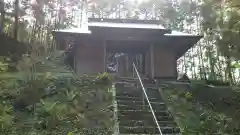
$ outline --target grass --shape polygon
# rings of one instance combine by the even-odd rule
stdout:
[[[240,93],[232,90],[230,87],[224,87],[212,88],[197,84],[193,84],[190,86],[181,86],[177,84],[173,85],[167,87],[160,90],[170,110],[175,117],[176,121],[182,129],[183,134],[190,135],[203,135],[207,134],[232,135],[239,135],[240,133],[239,128],[240,130],[240,115],[239,111],[240,101]]]

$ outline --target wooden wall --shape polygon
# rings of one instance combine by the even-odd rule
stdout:
[[[76,48],[77,48],[75,60],[75,66],[77,74],[81,75],[86,74],[95,74],[105,72],[105,62],[106,50],[104,41],[95,41],[93,42],[87,41],[83,42],[81,43],[83,44],[78,44]]]
[[[154,77],[157,78],[177,78],[177,70],[176,57],[174,53],[170,50],[162,48],[161,46],[155,45],[153,48],[153,53],[154,71]]]

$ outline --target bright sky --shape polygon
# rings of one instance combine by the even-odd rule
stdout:
[[[134,2],[137,1],[139,2],[146,1],[148,0],[127,0],[130,1]]]
[[[137,1],[139,3],[149,1],[147,0],[128,0],[126,1],[136,2]]]

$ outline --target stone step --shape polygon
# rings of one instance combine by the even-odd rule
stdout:
[[[138,80],[133,80],[129,79],[127,80],[125,79],[126,80],[123,79],[118,80],[122,82],[133,83],[138,83]]]
[[[139,97],[135,97],[123,96],[116,96],[117,101],[118,100],[133,101],[140,101],[145,100],[146,102],[146,97],[141,97],[143,96]],[[160,99],[148,97],[149,101],[154,102],[163,102],[163,100],[159,98]]]
[[[141,94],[142,92],[142,90],[138,88],[135,87],[131,88],[124,88],[126,87],[123,88],[119,89],[121,88],[117,89],[116,87],[116,92],[117,94],[120,93],[118,94],[124,93],[137,94]]]
[[[117,84],[116,83],[115,88],[121,90],[119,91],[124,91],[129,92],[130,91],[128,86],[134,86],[131,88],[134,88],[132,89],[140,92],[142,92],[142,87],[138,87],[138,88],[133,84]],[[149,88],[145,87],[146,92],[149,92],[147,91],[154,93],[159,93],[159,89],[157,88]],[[128,87],[125,87],[126,86]]]
[[[128,81],[130,80],[123,80],[125,81],[117,80],[119,81],[115,82],[115,85],[119,86],[117,85],[120,84],[135,84],[139,82],[137,82],[132,80]]]
[[[123,104],[118,104],[117,106],[119,111],[120,110],[143,110],[143,108],[148,109],[149,109],[149,105],[147,103],[144,105],[141,104],[141,105],[130,104],[132,105],[127,104],[129,105]],[[152,104],[152,108],[155,110],[159,111],[163,110],[167,110],[167,109],[166,105],[164,105]]]
[[[162,99],[161,95],[159,94],[161,93],[152,93],[148,92],[145,94],[147,94],[149,98],[153,98]]]
[[[122,122],[129,121],[144,121],[146,123],[154,123],[154,121],[153,116],[149,117],[145,118],[147,117],[143,118],[136,117],[138,118],[135,117],[131,118],[132,117],[128,116],[119,115],[118,118],[120,126]],[[157,121],[167,121],[172,122],[170,121],[174,122],[175,121],[171,118],[167,117],[159,117],[158,116]],[[123,124],[122,126],[124,126]],[[146,126],[148,126],[147,124]],[[154,126],[156,126],[155,124]]]
[[[139,95],[143,93],[143,90],[140,88],[135,88],[137,87],[133,88],[135,87],[131,88],[124,88],[126,87],[119,89],[116,90],[117,95],[118,94],[127,93],[135,95]],[[160,94],[159,90],[155,89],[145,89],[147,94],[153,94],[151,95]]]
[[[136,87],[135,83],[130,83],[124,82],[122,83],[116,83],[115,86],[116,89],[120,89],[121,90],[127,88],[136,88]]]
[[[137,80],[137,78],[135,77],[131,77],[127,76],[129,77],[125,76],[126,77],[120,76],[116,76],[118,77],[114,77],[117,79],[126,80]]]
[[[142,92],[138,92],[137,91],[133,92],[116,92],[116,96],[121,96],[134,97],[142,97],[142,95],[143,97]]]
[[[141,116],[148,116],[148,115],[152,116],[152,112],[149,110],[144,111],[138,110],[118,110],[118,114],[121,115],[128,115],[133,116],[134,114],[134,117],[138,117],[138,115]],[[158,116],[162,116],[160,117],[166,116],[171,117],[170,113],[166,111],[154,111],[155,115]]]
[[[135,97],[143,97],[144,96],[145,97],[144,93],[141,91],[117,91],[116,94],[118,96]],[[147,94],[149,98],[151,98],[162,99],[160,95],[160,93],[152,93],[147,91]]]
[[[134,134],[159,134],[159,131],[157,127],[133,127],[119,126],[119,132],[125,134],[123,133]],[[161,127],[161,130],[163,134],[176,134],[180,133],[180,128],[168,127]]]
[[[144,87],[147,88],[151,88],[156,89],[160,88],[161,85],[151,84],[144,84]]]
[[[120,91],[128,91],[126,92],[131,91],[138,92],[139,91],[140,92],[142,90],[133,85],[125,85],[121,87],[115,87],[117,92]]]
[[[141,89],[137,87],[135,86],[137,85],[122,85],[124,86],[120,86],[116,87],[115,85],[116,90],[122,91],[135,91],[133,90],[137,91],[141,91]],[[117,91],[117,92],[118,92],[119,91]]]
[[[159,90],[157,89],[151,88],[147,88],[146,91],[148,94],[160,94]]]
[[[149,121],[151,120],[147,121],[141,120],[135,120],[137,121],[133,120],[127,120],[125,121],[120,121],[119,125],[123,126],[132,127],[136,127],[151,126],[156,126],[156,122],[153,120]],[[177,127],[177,124],[173,121],[158,121],[159,126],[162,127]]]
[[[118,100],[117,98],[117,104],[120,105],[130,105],[128,106],[137,105],[143,105],[143,102],[141,101],[135,101],[133,100],[129,101],[123,100]],[[150,100],[150,104],[153,106],[154,105],[165,105],[165,103],[161,102],[151,102]],[[148,105],[148,102],[145,102],[146,105]]]
[[[146,114],[136,113],[132,113],[134,114],[118,114],[118,118],[120,121],[129,120],[143,120],[150,121],[148,120],[152,121],[153,120],[153,116],[152,113]],[[156,114],[155,114],[158,121],[174,121],[173,117],[172,116],[168,116],[162,115],[163,116]]]
[[[122,89],[116,90],[116,94],[118,95],[122,95],[137,96],[142,96],[143,94],[143,90],[139,89],[135,88],[137,89],[131,89],[126,88]],[[160,94],[161,93],[157,90],[146,90],[146,92],[149,98],[150,97],[161,97]]]
[[[133,92],[120,91],[116,91],[116,95],[118,96],[122,96],[135,97],[142,97],[142,92],[135,92],[137,91]]]

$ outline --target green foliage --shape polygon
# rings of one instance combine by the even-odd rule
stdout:
[[[0,57],[0,73],[7,71],[8,67],[8,64],[5,59],[7,58],[3,57]]]
[[[235,68],[239,69],[240,67],[240,63],[236,63],[232,65],[232,68]]]
[[[85,134],[91,132],[96,131],[95,133],[89,134],[94,135],[105,134],[103,135],[111,134],[112,124],[112,95],[109,89],[110,80],[105,79],[110,77],[106,74],[100,75],[91,80],[88,76],[78,79],[71,77],[62,76],[62,78],[57,78],[53,76],[49,77],[39,77],[35,80],[4,80],[0,81],[0,134],[9,135],[13,135],[16,133],[45,135],[49,134],[53,135],[57,134],[62,135],[72,134],[73,135]]]
[[[109,74],[105,72],[101,74],[98,74],[96,78],[96,83],[103,84],[107,86],[111,85],[112,79],[109,75]]]
[[[240,94],[239,92],[235,92],[229,89],[225,88],[212,88],[206,87],[200,83],[196,83],[199,85],[193,85],[189,87],[180,87],[180,85],[174,85],[170,86],[170,85],[161,91],[166,101],[169,106],[182,130],[183,135],[213,134],[226,135],[238,135],[240,132],[240,126],[239,119],[240,121],[239,113],[239,109],[237,109],[240,104],[239,100]]]

